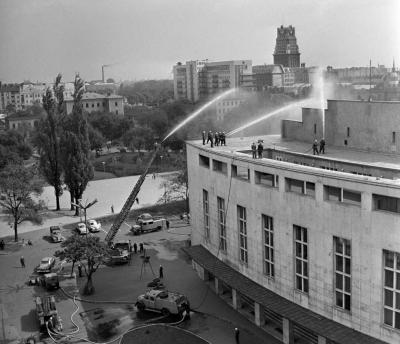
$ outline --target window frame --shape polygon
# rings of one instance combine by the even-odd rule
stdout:
[[[382,306],[383,304],[382,315],[382,319],[383,325],[389,327],[394,330],[400,330],[400,302],[396,302],[396,295],[399,295],[400,291],[400,284],[396,275],[400,274],[400,253],[395,252],[387,250],[383,250],[383,295]],[[386,298],[387,292],[391,294],[391,301],[392,305],[386,305]],[[386,320],[387,312],[391,312],[391,324],[387,323]],[[391,261],[387,258],[388,255],[392,256],[392,267],[386,265],[387,261]],[[392,285],[393,286],[387,285],[387,282],[386,278],[391,275]],[[397,326],[395,325],[397,320]]]
[[[275,276],[275,271],[274,250],[275,252],[274,243],[274,234],[273,217],[263,214],[262,215],[262,229],[263,261],[263,273],[268,277],[273,279]]]
[[[309,261],[308,238],[308,232],[307,228],[297,225],[293,225],[294,245],[294,271],[295,279],[294,284],[296,292],[297,291],[308,295],[309,291]],[[298,247],[300,247],[300,254],[298,257],[297,250]],[[302,271],[298,271],[298,264],[300,265]],[[300,232],[300,239],[298,239],[298,229]],[[297,283],[300,281],[302,283]]]
[[[239,205],[237,205],[237,221],[239,240],[239,261],[243,264],[248,264],[248,253],[247,230],[247,213],[246,208]]]
[[[205,234],[204,237],[206,241],[209,241],[210,239],[210,223],[209,204],[209,194],[207,190],[203,189],[203,214],[204,230]]]
[[[226,252],[227,250],[226,226],[225,203],[225,199],[221,197],[217,196],[217,206],[218,220],[219,240],[219,248],[222,252]]]
[[[352,264],[351,253],[351,242],[350,240],[334,236],[334,261],[333,259],[334,267],[334,298],[335,306],[341,310],[347,312],[351,312],[352,298],[352,269],[351,262]],[[339,296],[340,295],[342,305],[338,304]],[[347,285],[346,282],[348,279],[348,284],[349,290],[346,290]],[[349,271],[347,271],[347,261],[349,265]],[[348,297],[348,308],[346,301]],[[340,277],[340,283],[339,281],[338,277]],[[339,246],[341,251],[338,250]],[[348,246],[349,248],[347,252]]]

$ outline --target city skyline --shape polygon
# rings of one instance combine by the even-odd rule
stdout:
[[[2,47],[0,58],[0,81],[5,82],[21,82],[25,80],[51,82],[59,71],[68,82],[77,71],[86,80],[101,79],[101,64],[114,64],[105,70],[105,75],[117,80],[172,79],[172,67],[176,62],[199,59],[219,60],[252,59],[253,65],[273,62],[277,26],[292,24],[295,28],[302,61],[308,65],[341,67],[368,66],[370,58],[373,65],[383,64],[390,67],[394,58],[400,64],[400,29],[395,21],[400,9],[399,1],[389,0],[381,3],[373,0],[331,1],[307,0],[294,4],[287,0],[283,1],[240,0],[236,1],[190,1],[174,0],[166,2],[154,0],[144,2],[120,1],[59,1],[37,0],[23,2],[0,0],[0,40]]]

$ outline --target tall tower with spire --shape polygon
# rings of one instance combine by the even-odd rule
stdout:
[[[277,37],[276,42],[275,51],[273,55],[274,59],[274,64],[280,64],[286,67],[300,67],[300,54],[295,33],[295,28],[292,26],[284,27],[282,24],[281,27],[277,28]]]

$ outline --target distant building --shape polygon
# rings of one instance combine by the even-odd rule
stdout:
[[[229,89],[240,87],[243,82],[243,75],[252,75],[252,62],[249,60],[238,60],[214,62],[194,60],[196,61],[188,61],[184,64],[178,63],[173,67],[174,83],[174,96],[175,100],[184,99],[194,102],[207,98],[213,95]]]
[[[32,130],[33,130],[38,127],[39,121],[45,116],[41,115],[23,115],[23,116],[15,114],[14,114],[7,116],[5,119],[6,128],[9,130],[13,130],[17,131],[27,137],[29,137]]]
[[[274,64],[272,65],[261,65],[253,66],[253,76],[254,86],[257,91],[261,91],[269,87],[284,87],[284,78],[285,70],[282,64]]]
[[[275,65],[282,65],[285,67],[300,67],[300,54],[295,33],[295,28],[290,25],[289,27],[280,26],[277,30],[277,35],[276,42],[275,51],[273,55]]]
[[[123,97],[118,95],[105,95],[94,93],[89,92],[84,94],[82,98],[83,109],[87,112],[91,113],[95,111],[105,112],[109,112],[114,113],[118,115],[124,115]],[[73,98],[68,98],[64,100],[66,109],[66,113],[68,114],[72,113],[73,105]]]

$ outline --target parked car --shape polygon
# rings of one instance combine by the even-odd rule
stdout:
[[[87,224],[90,232],[99,232],[101,227],[101,223],[96,221],[97,220],[91,219],[89,220],[88,220]]]
[[[58,226],[51,226],[50,229],[50,235],[53,243],[54,242],[61,242],[65,240],[65,239],[61,234],[61,228]]]
[[[41,273],[49,273],[54,266],[55,264],[55,258],[53,257],[44,257],[39,264],[36,269],[36,272]]]
[[[85,224],[83,223],[78,223],[75,229],[76,229],[77,233],[81,235],[86,235],[87,233],[87,228]]]
[[[142,311],[147,310],[156,312],[160,312],[164,315],[175,314],[180,314],[185,311],[189,311],[190,307],[189,301],[184,295],[167,291],[153,289],[146,292],[145,294],[138,296],[136,304],[138,311]]]

